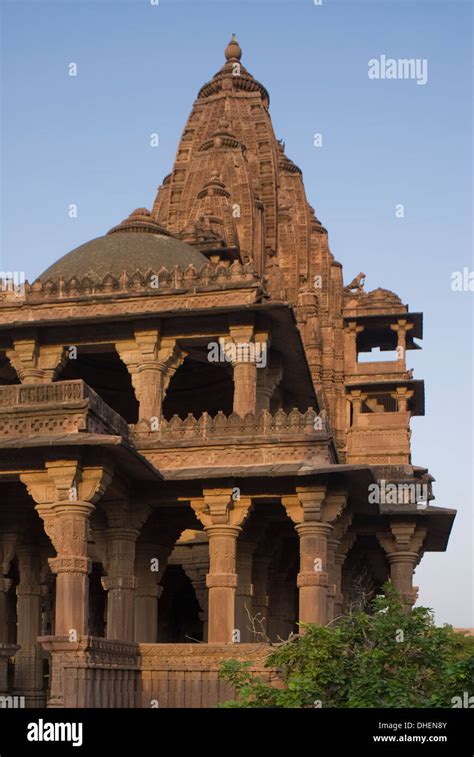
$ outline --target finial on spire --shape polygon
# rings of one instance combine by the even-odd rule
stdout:
[[[227,60],[235,60],[239,61],[242,55],[242,51],[236,37],[235,33],[233,32],[231,40],[227,46],[225,50],[225,56]]]

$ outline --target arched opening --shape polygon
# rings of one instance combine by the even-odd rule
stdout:
[[[237,543],[237,570],[241,583],[237,590],[236,614],[241,632],[241,639],[250,642],[276,641],[280,639],[287,639],[292,632],[296,632],[299,612],[298,602],[297,576],[299,568],[299,541],[292,522],[289,518],[284,507],[278,502],[270,498],[254,501],[254,508],[246,522]],[[246,597],[242,589],[250,584],[251,588]]]
[[[168,565],[161,582],[163,590],[159,603],[158,622],[158,642],[190,643],[203,640],[203,624],[199,616],[200,610],[192,584],[181,565]]]
[[[163,415],[168,421],[175,413],[183,419],[191,412],[197,420],[205,411],[213,417],[221,410],[226,416],[232,414],[233,404],[233,384],[231,367],[218,365],[208,362],[205,358],[201,361],[187,356],[184,361],[171,380],[163,404]]]
[[[73,351],[71,356],[58,377],[58,380],[66,380],[81,379],[86,383],[114,410],[118,413],[129,423],[136,423],[138,419],[138,404],[131,381],[130,375],[124,363],[111,345],[101,345],[100,348],[92,347],[77,347],[77,353]]]

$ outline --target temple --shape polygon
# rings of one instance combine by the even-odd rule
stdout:
[[[342,265],[331,255],[327,232],[306,200],[302,174],[275,136],[269,114],[269,93],[241,64],[242,51],[234,36],[225,50],[225,64],[199,92],[184,129],[171,173],[165,177],[149,210],[141,207],[103,236],[86,243],[59,259],[31,284],[2,286],[0,305],[0,696],[23,697],[27,707],[205,707],[226,699],[231,689],[218,678],[219,663],[226,658],[249,659],[260,672],[270,643],[305,629],[299,623],[327,624],[369,600],[390,578],[408,610],[417,598],[412,576],[425,551],[445,551],[455,511],[433,506],[432,477],[426,467],[413,465],[410,450],[410,417],[424,414],[424,385],[407,367],[406,355],[422,339],[422,317],[385,288],[366,292],[362,272],[344,286]]]

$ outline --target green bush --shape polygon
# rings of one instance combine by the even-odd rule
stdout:
[[[417,607],[407,614],[391,585],[384,586],[385,595],[374,599],[368,613],[358,612],[343,617],[336,623],[326,626],[305,625],[305,634],[284,643],[269,653],[265,666],[277,670],[280,688],[267,684],[250,673],[251,663],[232,660],[222,664],[220,676],[235,687],[236,698],[219,706],[244,708],[269,707],[296,708],[317,707],[354,708],[453,707],[452,698],[474,693],[474,638],[455,633],[451,626],[436,627],[429,608]]]

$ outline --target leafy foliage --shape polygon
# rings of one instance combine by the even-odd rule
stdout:
[[[223,663],[219,675],[235,687],[236,699],[223,703],[221,707],[273,707],[290,708],[321,707],[350,708],[452,707],[451,697],[462,696],[464,691],[474,694],[474,638],[455,633],[450,626],[436,627],[429,608],[419,607],[407,613],[391,585],[384,586],[386,594],[373,600],[369,613],[357,612],[344,617],[334,624],[323,627],[307,624],[304,634],[286,642],[270,653],[265,666],[277,670],[278,679],[273,686],[252,675],[250,663],[233,660]]]

